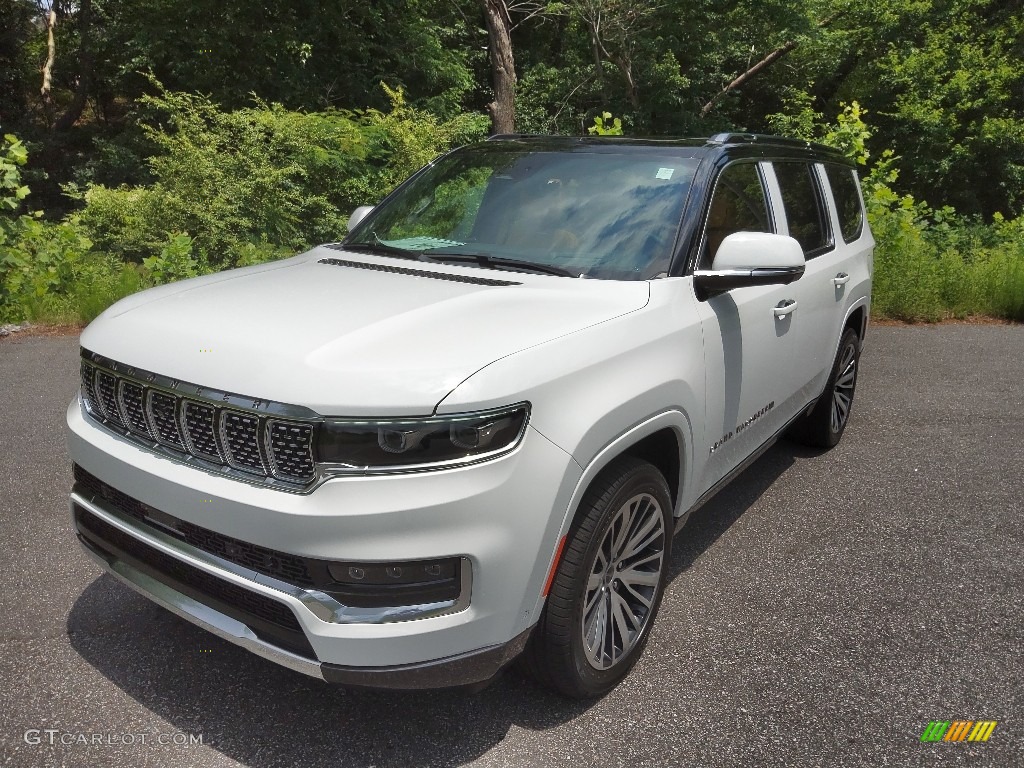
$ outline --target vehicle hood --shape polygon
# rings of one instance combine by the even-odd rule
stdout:
[[[650,300],[648,283],[588,280],[381,258],[320,247],[293,259],[184,281],[131,296],[109,308],[82,333],[82,347],[110,359],[186,382],[241,395],[308,407],[326,416],[425,416],[461,382],[491,362],[524,349],[640,309]]]

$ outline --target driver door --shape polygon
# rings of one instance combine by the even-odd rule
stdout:
[[[785,425],[804,404],[797,396],[801,388],[799,366],[801,332],[800,295],[802,279],[787,285],[771,285],[736,288],[697,303],[703,330],[707,396],[706,423],[706,464],[701,483],[701,493],[714,486]],[[735,232],[777,232],[771,211],[768,181],[775,182],[760,162],[737,162],[726,167],[717,178],[707,216],[698,268],[710,270],[716,250],[725,237]]]

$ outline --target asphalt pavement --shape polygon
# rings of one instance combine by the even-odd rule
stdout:
[[[0,766],[329,766],[333,768],[478,766],[1024,766],[1024,326],[947,326],[870,329],[852,420],[840,446],[824,454],[781,442],[695,516],[676,539],[670,584],[646,654],[624,684],[594,703],[567,702],[511,672],[476,696],[457,692],[372,692],[337,689],[265,662],[182,621],[106,576],[80,551],[68,523],[69,462],[64,447],[64,412],[77,387],[77,337],[9,337],[0,348]],[[927,724],[939,720],[997,721],[988,743],[920,742]]]

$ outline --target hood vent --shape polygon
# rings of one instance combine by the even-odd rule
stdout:
[[[477,285],[504,287],[522,284],[517,282],[431,271],[413,269],[384,264],[368,263],[332,258],[322,258],[318,263],[344,267],[399,274]]]

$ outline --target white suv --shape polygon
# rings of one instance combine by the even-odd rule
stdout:
[[[66,413],[76,481],[70,500],[76,533],[87,551],[114,576],[171,611],[272,661],[328,681],[359,686],[418,688],[482,684],[523,651],[525,666],[539,680],[572,697],[601,695],[625,676],[646,644],[665,585],[673,536],[691,513],[787,430],[820,447],[836,444],[848,422],[869,308],[873,246],[853,165],[828,148],[774,137],[725,134],[706,139],[673,141],[505,136],[449,153],[421,170],[375,208],[355,211],[347,239],[284,261],[197,278],[136,294],[111,307],[82,334],[81,393]]]

